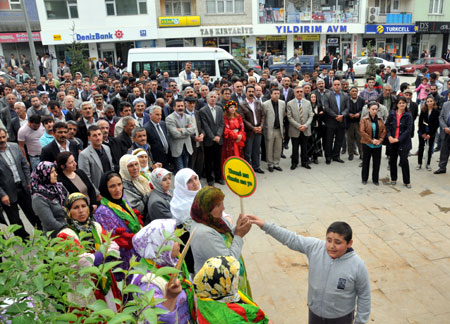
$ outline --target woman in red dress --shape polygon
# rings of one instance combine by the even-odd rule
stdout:
[[[238,103],[234,101],[228,101],[224,108],[225,111],[224,116],[225,127],[224,130],[224,142],[222,152],[222,167],[225,160],[231,156],[244,157],[244,150],[246,135],[242,118],[237,112]]]

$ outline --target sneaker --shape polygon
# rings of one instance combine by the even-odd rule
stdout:
[[[394,185],[392,186],[396,185],[396,181],[391,181],[391,185]]]
[[[417,164],[416,170],[420,170],[422,167],[420,163],[418,166]]]
[[[429,164],[426,165],[426,170],[428,171],[432,171],[432,170]]]
[[[411,184],[405,184],[405,187],[409,189],[413,188],[412,187]]]

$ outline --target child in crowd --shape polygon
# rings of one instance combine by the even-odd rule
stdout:
[[[346,222],[335,222],[328,227],[326,234],[326,241],[315,238],[302,236],[265,221],[255,216],[247,215],[251,222],[259,226],[262,230],[293,250],[306,254],[309,262],[308,296],[309,316],[309,324],[327,323],[332,324],[363,324],[369,321],[371,297],[368,272],[364,262],[352,248],[352,229]],[[355,305],[357,307],[355,316]]]
[[[417,87],[415,91],[417,92],[417,103],[420,105],[427,97],[430,91],[430,86],[428,82],[428,78],[424,76],[422,79],[422,83]]]

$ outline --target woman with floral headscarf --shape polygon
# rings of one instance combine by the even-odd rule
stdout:
[[[194,285],[197,297],[197,315],[199,324],[219,323],[224,324],[255,323],[268,324],[272,323],[266,316],[262,310],[246,295],[238,290],[239,281],[240,263],[237,259],[231,256],[219,256],[208,259],[194,278]]]
[[[170,202],[172,198],[171,185],[171,172],[163,168],[157,168],[152,171],[150,179],[152,184],[154,188],[152,192],[148,201],[149,221],[150,222],[156,219],[169,219],[173,218],[170,209]]]
[[[120,166],[120,172],[123,182],[123,187],[125,196],[128,202],[133,209],[137,209],[142,216],[147,220],[147,205],[151,190],[148,180],[141,175],[140,174],[140,166],[137,156],[126,154],[121,157],[119,162]]]
[[[78,263],[82,267],[98,266],[103,263],[105,256],[99,250],[100,245],[104,242],[103,236],[106,236],[107,234],[100,224],[94,221],[92,215],[92,210],[89,206],[89,201],[84,194],[77,192],[69,195],[65,203],[65,209],[67,221],[67,226],[58,233],[57,237],[65,239],[72,239],[76,246],[81,247],[80,238],[80,232],[91,233],[92,236],[88,238],[93,244],[89,252],[81,254]],[[94,294],[96,299],[100,299],[105,301],[110,309],[117,312],[117,307],[113,300],[115,298],[121,299],[121,295],[114,277],[110,270],[102,280]],[[80,306],[86,306],[92,302],[75,294],[69,294],[69,299],[75,302]],[[108,251],[115,251],[119,258],[119,247],[116,242],[112,241],[109,246]],[[74,289],[76,292],[76,282]]]
[[[184,262],[182,268],[182,272],[176,280],[169,285],[170,276],[166,275],[161,277],[154,277],[156,270],[162,267],[175,267],[178,261],[178,257],[180,250],[180,244],[172,240],[165,239],[165,235],[169,234],[173,235],[176,228],[176,221],[172,219],[158,219],[153,221],[137,233],[133,238],[133,246],[137,254],[141,257],[140,262],[148,267],[148,271],[146,275],[135,275],[132,280],[132,284],[134,284],[141,288],[144,293],[149,291],[155,288],[154,298],[163,298],[167,300],[156,306],[169,312],[158,316],[158,323],[178,324],[195,323],[194,293],[192,283],[189,282],[189,274]]]
[[[225,125],[224,130],[224,141],[222,151],[222,166],[226,159],[232,156],[244,157],[244,150],[246,138],[246,135],[242,118],[237,112],[238,106],[237,102],[231,100],[226,103],[224,109],[225,110],[224,117],[224,121]]]
[[[195,273],[198,273],[205,261],[212,257],[221,256],[233,256],[241,262],[240,272],[239,289],[247,295],[251,297],[251,291],[247,276],[243,259],[241,255],[243,244],[243,238],[249,231],[251,227],[248,217],[240,214],[234,229],[228,219],[223,216],[224,206],[224,194],[220,189],[209,186],[200,190],[197,194],[191,208],[191,216],[193,220],[191,233],[196,230],[195,234],[192,239],[191,246],[194,258],[194,265]]]
[[[41,221],[44,232],[53,231],[58,231],[65,226],[66,222],[65,212],[63,206],[68,193],[61,183],[57,182],[56,164],[46,161],[44,162],[40,162],[32,173],[31,178],[32,208]]]

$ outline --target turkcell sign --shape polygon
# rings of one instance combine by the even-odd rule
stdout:
[[[278,34],[288,34],[292,33],[297,34],[309,33],[313,34],[324,33],[347,33],[347,25],[331,25],[327,26],[317,25],[296,25],[292,26],[288,25],[278,25],[280,26],[275,26],[277,30]]]
[[[114,35],[110,32],[106,33],[91,33],[82,35],[80,34],[76,34],[76,37],[77,41],[81,41],[100,40],[104,40],[113,39]]]
[[[374,24],[370,25],[366,25],[365,29],[366,33],[371,34],[409,34],[414,33],[417,31],[417,27],[414,25],[391,25],[383,24],[375,25],[377,24]]]

